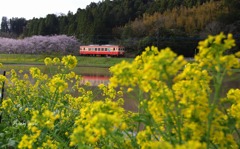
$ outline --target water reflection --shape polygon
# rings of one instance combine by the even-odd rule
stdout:
[[[87,74],[89,73],[84,74],[84,73],[80,75],[83,77],[83,78],[81,83],[84,84],[88,82],[90,82],[92,86],[98,86],[99,84],[103,84],[107,85],[109,84],[110,74],[111,73],[107,74],[91,73]],[[240,88],[240,73],[238,73],[240,72],[236,73],[231,76],[226,76],[223,81],[222,90],[223,93],[225,93],[231,88]]]
[[[91,85],[90,89],[94,92],[96,93],[100,93],[98,87],[96,87],[100,84],[108,85],[110,81],[109,82],[110,76],[111,75],[102,75],[98,74],[94,73],[96,74],[81,74],[82,77],[81,84],[86,84],[88,81]],[[123,96],[123,97],[125,100],[123,107],[124,109],[128,111],[132,111],[137,112],[138,108],[138,98],[141,98],[137,96],[139,94],[134,91],[135,92],[127,93],[126,90]],[[101,95],[101,94],[96,94],[93,100],[97,100],[104,99],[106,98]]]
[[[83,73],[82,78],[83,78],[81,82],[81,84],[86,84],[88,81],[91,85],[92,86],[98,86],[100,84],[108,85],[110,76],[100,75],[94,75],[86,74],[84,75]]]

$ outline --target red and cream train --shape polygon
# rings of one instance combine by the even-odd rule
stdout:
[[[80,55],[97,56],[124,56],[125,53],[124,48],[123,46],[115,45],[86,45],[84,46],[80,46]]]

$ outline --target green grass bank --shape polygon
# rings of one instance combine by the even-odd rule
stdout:
[[[38,55],[22,54],[0,54],[0,63],[5,64],[34,64],[32,65],[40,64],[38,65],[44,64],[44,60],[46,57],[50,57],[52,58],[56,57],[61,58],[60,56],[42,55]],[[90,57],[80,56],[76,56],[78,60],[78,66],[87,66],[92,67],[90,66],[99,67],[110,67],[116,64],[121,62],[123,60],[129,61],[129,62],[133,60],[133,58],[129,58],[107,57]]]

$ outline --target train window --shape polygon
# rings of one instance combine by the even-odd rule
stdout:
[[[115,48],[113,48],[113,51],[115,51]]]
[[[101,51],[104,51],[104,48],[102,48]]]
[[[97,48],[95,48],[95,51],[97,51]]]
[[[105,48],[105,51],[107,51],[107,48]]]
[[[98,51],[100,51],[100,48],[98,48]]]
[[[91,48],[88,48],[88,51],[91,51]]]

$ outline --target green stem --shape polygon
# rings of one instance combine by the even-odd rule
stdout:
[[[139,99],[138,106],[138,112],[139,116],[141,116],[141,112],[142,110],[141,105],[140,105],[143,99],[142,95],[143,97],[142,92],[143,91],[139,90],[138,95]],[[141,123],[142,122],[138,121],[137,128],[137,132],[141,131],[140,130],[140,127]]]
[[[211,133],[211,128],[214,115],[214,111],[217,105],[217,101],[219,100],[220,96],[220,94],[222,83],[223,78],[225,74],[225,70],[224,72],[220,73],[222,72],[217,72],[216,77],[214,79],[214,97],[212,102],[209,98],[209,102],[210,112],[208,116],[207,133],[207,148],[210,148],[211,140],[210,142],[211,135],[210,137]]]
[[[178,108],[178,103],[176,98],[174,97],[176,97],[173,91],[174,90],[172,90],[174,101],[174,105],[176,110],[176,114],[175,116],[171,109],[169,110],[170,114],[174,115],[171,117],[173,117],[173,121],[175,121],[177,126],[175,126],[175,125],[174,123],[174,128],[176,131],[178,135],[179,142],[177,143],[182,144],[181,128],[182,121],[181,120],[181,110],[182,109]],[[167,85],[170,89],[172,87],[172,83],[171,79],[172,80],[171,76],[167,73],[166,67],[162,67],[164,68],[163,70],[164,72],[167,76]],[[164,89],[164,94],[166,94],[165,91]],[[177,118],[176,116],[177,114]]]

